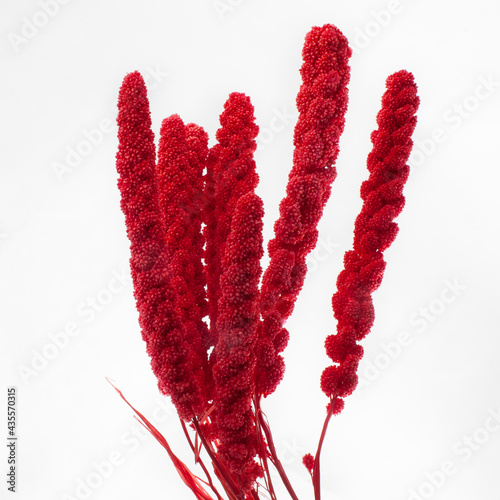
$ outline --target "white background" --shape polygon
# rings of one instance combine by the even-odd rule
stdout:
[[[386,254],[388,265],[382,286],[375,294],[376,322],[364,343],[365,357],[360,367],[361,386],[347,401],[344,412],[332,420],[323,451],[323,498],[334,500],[401,500],[427,498],[447,500],[500,500],[500,425],[492,419],[500,419],[498,290],[500,126],[499,7],[494,1],[369,0],[347,1],[234,0],[134,1],[73,0],[60,3],[36,1],[3,1],[0,14],[0,95],[1,177],[0,181],[1,359],[2,399],[10,385],[18,386],[18,498],[44,500],[82,499],[191,499],[163,449],[151,437],[139,432],[130,410],[104,379],[110,376],[138,409],[155,422],[181,458],[191,465],[192,459],[171,406],[160,399],[140,335],[128,271],[128,243],[119,202],[114,157],[117,145],[115,121],[118,90],[125,73],[138,69],[147,80],[154,130],[158,134],[161,120],[174,112],[205,127],[213,143],[223,103],[232,90],[250,95],[262,133],[256,159],[261,180],[258,190],[266,206],[265,237],[269,240],[291,163],[293,126],[297,117],[294,101],[300,84],[301,48],[310,27],[332,22],[345,33],[353,49],[349,105],[333,191],[320,225],[320,242],[309,260],[310,271],[288,327],[292,335],[286,355],[287,375],[278,390],[264,402],[280,454],[301,499],[312,498],[310,479],[300,460],[303,454],[315,450],[327,402],[319,387],[319,375],[328,362],[323,346],[324,337],[336,330],[330,303],[344,252],[351,247],[353,222],[360,208],[359,186],[367,176],[366,159],[386,76],[402,68],[414,72],[421,100],[404,211],[399,218],[400,234]],[[61,173],[70,149],[86,153]],[[6,447],[2,445],[2,496],[6,493]],[[0,417],[1,435],[6,435],[5,402]],[[97,300],[99,311],[90,312],[89,300]],[[76,324],[78,335],[60,333]]]

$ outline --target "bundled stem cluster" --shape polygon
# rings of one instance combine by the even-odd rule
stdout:
[[[117,155],[118,183],[131,251],[130,261],[140,325],[160,391],[171,398],[182,421],[184,431],[216,497],[222,499],[199,453],[198,439],[208,454],[215,473],[229,500],[257,499],[263,487],[271,498],[276,498],[268,466],[273,463],[292,498],[297,498],[276,453],[269,426],[261,410],[261,399],[275,391],[285,372],[282,354],[290,336],[284,325],[293,310],[307,271],[306,257],[318,240],[317,226],[331,192],[347,108],[350,48],[343,34],[333,25],[313,28],[306,36],[303,52],[302,84],[297,97],[299,118],[295,128],[293,164],[274,230],[274,238],[268,243],[269,265],[263,273],[260,263],[263,253],[263,202],[255,193],[258,182],[254,154],[258,129],[249,97],[241,93],[231,93],[223,108],[215,145],[209,148],[207,133],[197,124],[185,124],[177,114],[162,121],[157,156],[145,83],[138,71],[128,74],[123,81],[118,102],[119,149]],[[324,370],[320,385],[331,401],[315,458],[308,454],[303,461],[312,474],[315,494],[319,498],[319,455],[330,416],[341,411],[344,397],[353,392],[357,381],[356,370],[363,351],[358,343],[370,330],[374,317],[371,294],[380,284],[385,267],[382,253],[396,237],[395,218],[403,208],[402,189],[409,173],[407,164],[418,101],[412,74],[402,71],[390,76],[377,120],[379,129],[372,134],[373,149],[368,158],[369,179],[362,184],[363,208],[355,223],[353,251],[347,251],[332,302],[338,333],[327,337],[325,347],[334,364]],[[212,499],[198,480],[171,451],[163,437],[139,414],[142,422],[166,448],[182,478],[197,498]],[[191,440],[186,423],[195,431],[195,443]]]

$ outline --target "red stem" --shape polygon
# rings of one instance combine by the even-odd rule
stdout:
[[[259,453],[263,466],[265,473],[265,477],[267,485],[267,488],[272,500],[277,500],[272,481],[271,476],[268,465],[267,454],[267,449],[262,434],[262,429],[259,418],[256,419],[257,435],[257,439],[259,447]],[[260,401],[261,400],[257,401],[257,395],[255,395],[254,402],[256,413],[261,411],[260,408]]]
[[[260,425],[263,429],[272,458],[273,463],[277,470],[281,478],[283,483],[287,490],[293,500],[299,500],[294,490],[277,455],[276,449],[273,441],[271,432],[268,424],[264,419],[264,415],[260,407],[260,397],[258,394],[255,399],[256,403],[256,413],[259,420]]]
[[[320,500],[321,496],[320,485],[320,456],[322,447],[328,426],[330,420],[333,414],[335,403],[337,399],[335,395],[330,401],[330,402],[326,418],[325,419],[322,431],[319,441],[318,446],[314,460],[314,466],[312,475],[315,498],[315,500]]]
[[[239,491],[233,480],[230,475],[226,469],[220,462],[216,456],[210,444],[206,440],[202,433],[198,422],[195,417],[192,422],[207,452],[211,459],[214,466],[215,471],[222,485],[230,497],[236,500],[243,500]]]
[[[218,492],[213,483],[210,475],[207,469],[197,451],[198,451],[194,444],[192,442],[191,438],[184,422],[181,418],[180,420],[181,424],[185,435],[191,448],[195,455],[195,462],[198,462],[203,470],[208,480],[208,484],[219,500],[223,500],[223,499]]]

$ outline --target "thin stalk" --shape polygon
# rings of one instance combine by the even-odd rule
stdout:
[[[267,489],[270,495],[272,500],[277,500],[272,481],[270,472],[269,470],[267,457],[266,448],[262,434],[262,429],[260,424],[260,420],[258,417],[256,420],[257,434],[257,438],[259,449],[259,453],[265,474],[264,478],[266,482]],[[260,396],[255,395],[254,400],[254,404],[256,412],[260,412]],[[259,401],[256,400],[259,396]]]
[[[198,422],[195,417],[193,420],[193,424],[214,466],[215,471],[222,485],[230,497],[234,498],[236,500],[242,500],[241,496],[238,489],[230,475],[224,466],[220,462],[216,456],[212,447],[210,443],[208,443],[202,433]]]
[[[256,402],[256,412],[260,425],[263,429],[272,459],[273,463],[277,470],[281,478],[283,483],[287,490],[293,500],[299,500],[294,490],[277,455],[277,453],[269,426],[265,420],[262,410],[260,409],[260,405],[259,396],[257,396],[255,400]]]
[[[195,455],[195,463],[199,463],[205,474],[208,480],[208,484],[219,500],[223,500],[223,499],[218,492],[214,485],[210,475],[199,454],[197,449],[193,443],[183,420],[180,419],[181,424],[185,435],[191,448]]]
[[[327,415],[324,422],[322,432],[319,441],[318,446],[314,460],[314,466],[312,475],[314,492],[315,496],[315,500],[320,500],[321,496],[320,485],[320,456],[322,447],[328,426],[330,420],[333,414],[335,403],[337,399],[335,395],[330,401],[328,410]]]

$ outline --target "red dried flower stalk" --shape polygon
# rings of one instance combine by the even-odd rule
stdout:
[[[217,324],[219,338],[216,346],[217,356],[213,371],[215,386],[215,395],[214,402],[219,441],[218,452],[231,472],[237,474],[237,483],[242,492],[246,492],[261,473],[260,467],[254,460],[257,450],[255,419],[252,404],[255,387],[255,367],[256,363],[255,348],[259,317],[258,300],[259,292],[258,288],[261,271],[260,260],[263,254],[262,227],[262,218],[264,213],[262,201],[258,196],[251,192],[241,197],[236,205],[231,223],[230,233],[225,246],[225,253],[222,262],[223,270],[220,282],[220,294]]]
[[[196,124],[185,125],[177,114],[162,122],[157,166],[146,88],[138,72],[126,76],[119,95],[119,150],[117,156],[121,202],[131,246],[131,268],[141,328],[161,392],[170,396],[182,420],[190,421],[197,437],[192,441],[183,422],[189,444],[207,476],[208,484],[219,500],[220,495],[199,455],[203,445],[229,500],[257,500],[262,487],[272,500],[277,500],[268,466],[272,462],[292,499],[298,500],[277,454],[269,425],[261,409],[261,397],[273,392],[283,377],[284,365],[281,354],[289,339],[284,323],[291,314],[306,273],[305,258],[317,242],[317,227],[336,175],[335,165],[347,106],[348,60],[352,52],[341,32],[331,24],[312,29],[306,36],[301,73],[303,80],[297,99],[299,119],[295,129],[293,166],[269,247],[270,263],[263,277],[260,293],[263,204],[254,191],[258,181],[253,155],[258,131],[250,98],[240,93],[231,94],[225,104],[216,136],[218,143],[208,151],[207,134]],[[327,337],[325,347],[334,364],[323,371],[320,387],[331,398],[315,457],[306,454],[304,462],[312,477],[316,500],[320,500],[320,455],[330,418],[342,410],[343,400],[357,385],[356,371],[364,349],[357,343],[370,331],[374,318],[371,294],[379,287],[385,267],[383,252],[396,237],[397,227],[393,220],[404,207],[403,187],[409,173],[408,160],[419,101],[412,74],[402,71],[390,76],[377,119],[378,129],[372,135],[373,149],[367,160],[370,177],[360,187],[364,205],[355,222],[353,249],[346,253],[332,303],[338,334]],[[173,453],[164,437],[139,414],[144,424],[167,450],[182,479],[199,499],[210,499],[201,482]],[[210,327],[203,320],[208,314]]]
[[[199,308],[201,317],[208,316],[208,304],[206,294],[206,275],[202,260],[204,252],[205,241],[201,230],[203,218],[205,180],[203,176],[206,165],[208,150],[208,134],[198,125],[191,123],[186,126],[186,137],[188,153],[188,157],[191,167],[193,190],[191,203],[193,207],[192,230],[193,237],[192,241],[193,249],[196,257],[193,261],[194,271],[193,292],[195,295],[197,305]],[[208,348],[208,335],[205,330],[201,337],[205,337],[205,342]]]
[[[220,297],[219,283],[222,272],[222,260],[224,255],[225,243],[229,235],[233,215],[238,199],[245,194],[254,190],[258,183],[253,154],[256,148],[256,137],[258,133],[258,127],[255,123],[254,110],[249,98],[241,93],[231,93],[224,106],[224,110],[220,117],[221,126],[216,133],[217,143],[210,149],[207,161],[207,168],[205,194],[206,204],[204,216],[206,227],[204,232],[206,241],[205,259],[207,276],[207,293],[209,309],[211,345],[216,345],[218,337],[217,330],[218,304]]]
[[[416,124],[416,113],[419,103],[416,85],[412,74],[406,71],[400,71],[388,77],[380,111],[377,116],[378,129],[371,134],[373,148],[367,159],[369,177],[361,186],[361,198],[365,201],[355,223],[353,250],[346,252],[344,259],[344,270],[338,275],[337,290],[332,299],[334,315],[337,320],[337,334],[328,336],[325,343],[327,354],[335,364],[325,369],[321,378],[321,388],[331,399],[344,398],[353,392],[357,384],[358,378],[356,373],[359,362],[363,354],[363,347],[357,343],[366,336],[374,323],[374,310],[371,295],[381,284],[386,263],[383,259],[383,252],[396,237],[398,226],[393,220],[401,211],[405,202],[402,191],[409,174],[409,167],[406,163],[412,148],[411,136]],[[337,399],[334,413],[339,413],[343,406],[343,399]]]
[[[117,156],[118,185],[121,192],[121,208],[125,215],[128,236],[131,243],[131,254],[130,265],[143,339],[146,341],[153,371],[157,377],[160,391],[171,397],[180,416],[185,419],[190,419],[206,410],[206,403],[201,382],[200,368],[194,358],[192,349],[186,338],[186,332],[177,308],[175,292],[170,282],[168,273],[169,257],[166,241],[166,229],[160,204],[155,171],[155,148],[145,82],[137,71],[126,75],[120,90],[118,105],[118,129],[119,146]]]
[[[168,268],[171,285],[177,296],[176,303],[180,318],[186,331],[185,340],[189,343],[193,356],[192,361],[197,370],[193,375],[204,390],[208,387],[210,378],[208,371],[207,354],[208,327],[203,320],[202,311],[205,292],[204,287],[205,282],[202,264],[203,240],[201,233],[201,196],[203,188],[203,171],[208,150],[208,137],[201,127],[190,123],[190,143],[188,143],[188,128],[177,114],[164,119],[161,128],[158,155],[157,174],[160,204],[162,208],[166,230],[166,243],[169,259]]]
[[[292,312],[297,296],[303,285],[307,267],[305,261],[307,255],[316,245],[318,233],[316,228],[331,191],[331,185],[336,176],[335,162],[339,149],[339,139],[344,127],[348,96],[347,86],[350,75],[348,61],[352,52],[343,34],[333,25],[312,28],[306,37],[303,52],[303,64],[300,71],[303,81],[297,97],[297,106],[300,114],[294,133],[294,163],[289,177],[285,196],[280,205],[280,216],[274,226],[275,236],[268,246],[270,262],[264,274],[261,291],[261,306],[262,322],[259,332],[258,355],[258,377],[257,388],[258,394],[268,395],[274,391],[281,380],[284,372],[284,361],[279,353],[283,351],[288,341],[288,331],[282,326]]]

